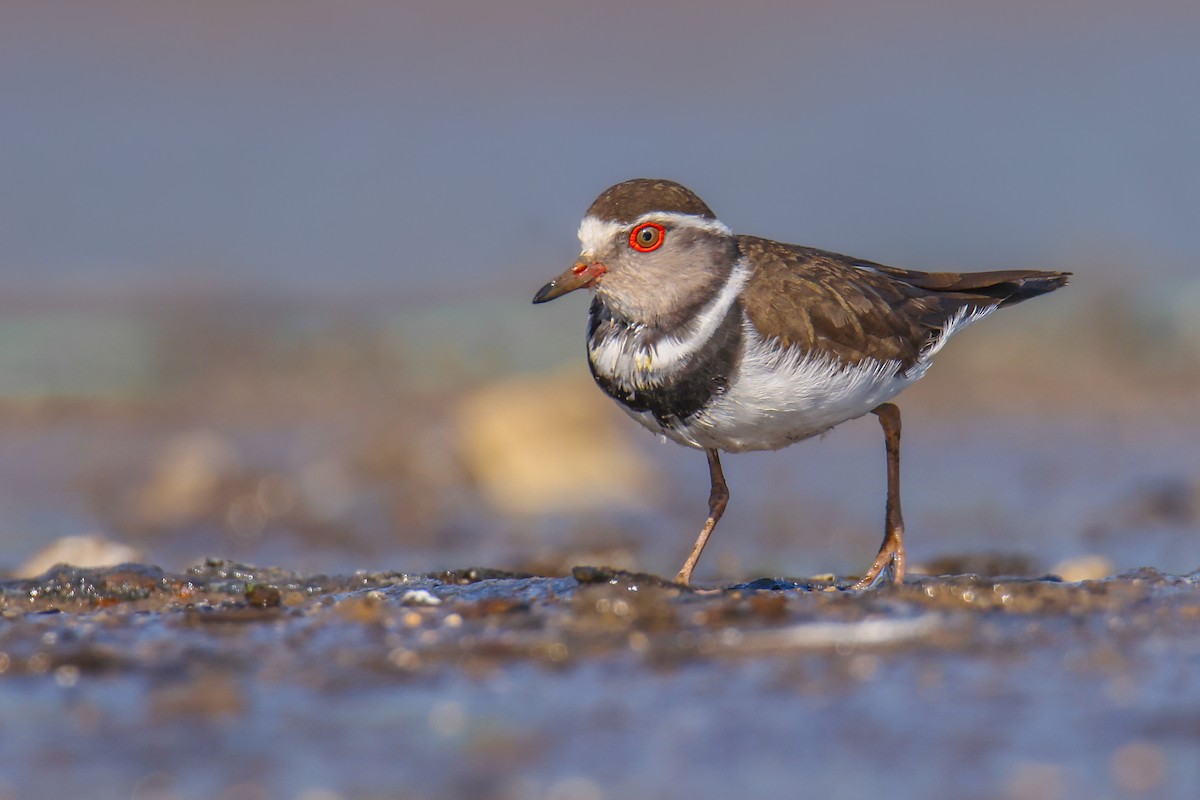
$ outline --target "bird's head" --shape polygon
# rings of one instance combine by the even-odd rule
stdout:
[[[589,208],[579,228],[581,252],[577,263],[537,291],[533,303],[543,303],[580,288],[593,288],[607,306],[630,320],[650,324],[705,300],[720,286],[737,260],[737,245],[732,233],[696,194],[679,184],[667,180],[635,179],[613,186],[600,195]]]

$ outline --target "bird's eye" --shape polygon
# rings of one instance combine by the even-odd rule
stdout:
[[[658,249],[663,243],[665,236],[665,229],[663,225],[656,223],[648,222],[637,226],[630,232],[629,243],[630,247],[640,252],[648,252]]]

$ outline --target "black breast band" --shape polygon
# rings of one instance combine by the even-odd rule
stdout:
[[[589,366],[596,382],[606,393],[630,409],[639,412],[650,412],[663,427],[672,428],[690,418],[727,390],[739,366],[742,331],[742,311],[739,303],[733,303],[714,334],[684,363],[673,372],[662,376],[657,384],[638,389],[631,388],[597,372],[589,357]],[[631,324],[615,315],[597,297],[592,304],[588,329],[589,345],[615,336],[633,344],[628,334]],[[656,337],[652,332],[646,339],[651,342],[664,336],[663,332]]]

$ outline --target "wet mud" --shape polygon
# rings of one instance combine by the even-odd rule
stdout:
[[[210,561],[179,574],[137,564],[105,569],[56,568],[34,579],[0,581],[0,798],[78,794],[94,797],[543,797],[547,798],[773,796],[797,791],[902,797],[1193,797],[1200,774],[1200,573],[1174,577],[1148,568],[1094,581],[1066,582],[1057,577],[924,577],[873,592],[846,591],[847,579],[774,579],[687,589],[654,576],[586,566],[552,577],[475,569],[416,575],[388,572],[324,576]]]

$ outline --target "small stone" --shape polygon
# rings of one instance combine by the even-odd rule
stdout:
[[[16,575],[22,577],[35,577],[41,575],[57,565],[66,564],[80,568],[109,567],[141,560],[142,554],[132,547],[116,542],[98,534],[62,537],[25,561],[16,571]]]
[[[1062,561],[1053,567],[1051,572],[1059,576],[1066,582],[1076,582],[1092,580],[1099,580],[1111,576],[1115,570],[1115,566],[1111,560],[1103,556],[1093,554],[1073,558]]]
[[[424,589],[407,590],[400,598],[401,604],[412,606],[436,606],[441,604],[441,599]]]
[[[257,584],[249,588],[245,594],[246,601],[251,605],[262,608],[279,608],[282,604],[282,593],[277,587],[273,586]]]

